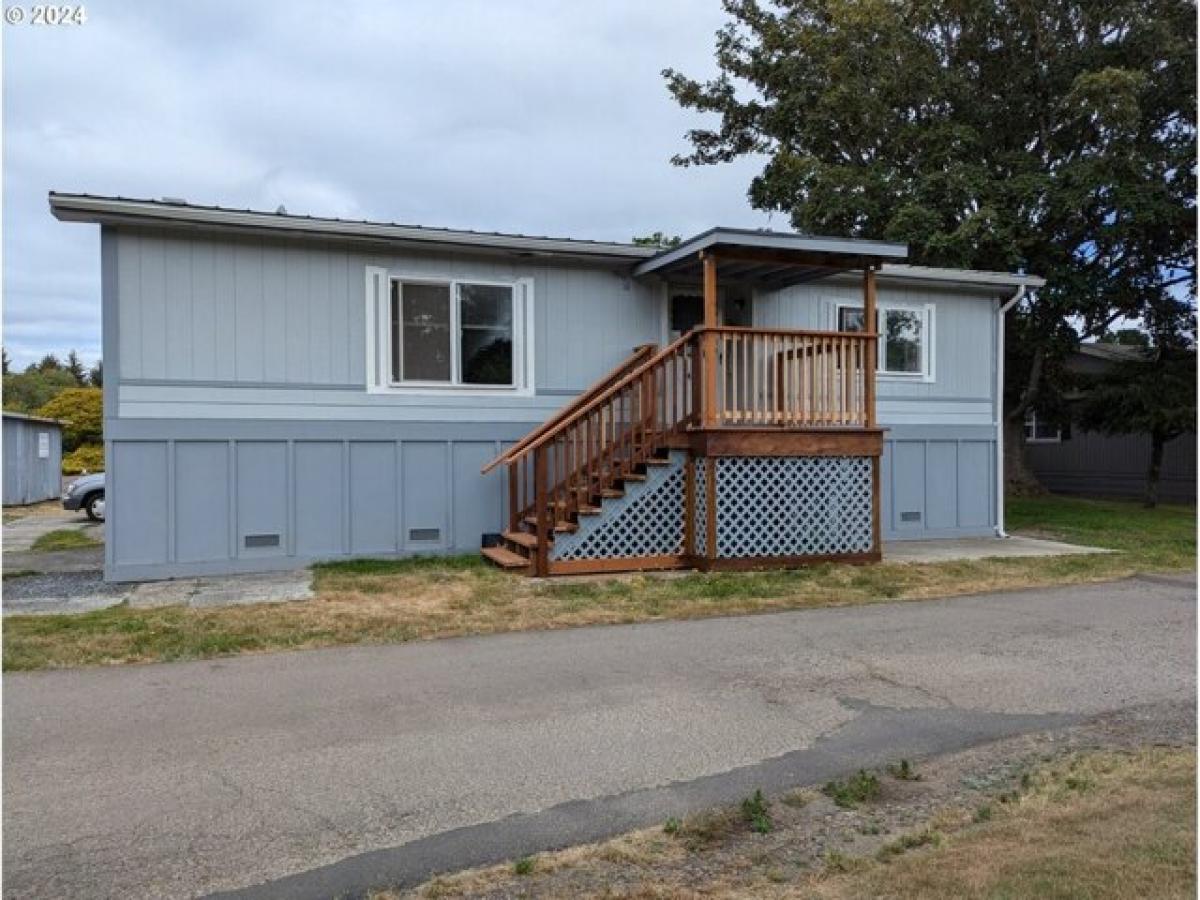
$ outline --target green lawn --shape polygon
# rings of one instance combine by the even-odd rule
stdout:
[[[35,539],[31,546],[31,550],[40,552],[49,551],[69,550],[96,546],[100,543],[80,529],[69,528],[71,529],[59,529],[41,535]]]
[[[6,670],[201,658],[242,653],[361,643],[389,643],[474,634],[703,617],[905,600],[914,601],[986,591],[1110,580],[1145,572],[1193,570],[1196,548],[1193,509],[1171,506],[1147,512],[1135,504],[1052,497],[1014,500],[1010,508],[1010,529],[1120,550],[1112,554],[914,564],[892,563],[864,566],[821,564],[799,569],[738,573],[697,573],[540,581],[502,572],[483,563],[478,556],[408,560],[361,560],[315,566],[313,599],[288,603],[194,609],[181,606],[135,609],[122,606],[74,616],[15,616],[5,619],[3,665]]]
[[[1196,557],[1196,510],[1195,506],[1161,505],[1154,509],[1146,509],[1138,502],[1056,497],[1014,498],[1007,501],[1007,526],[1009,531],[1047,536],[1074,543],[1122,550],[1138,561],[1139,568],[1194,569]]]

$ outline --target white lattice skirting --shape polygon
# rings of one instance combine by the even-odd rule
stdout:
[[[588,560],[678,555],[683,553],[683,526],[686,452],[675,451],[670,454],[670,466],[652,466],[648,468],[646,482],[627,482],[624,498],[605,500],[601,515],[580,517],[580,529],[572,534],[557,535],[550,553],[551,560]]]
[[[872,550],[872,474],[870,457],[722,457],[710,461],[716,469],[717,525],[717,557],[725,559],[767,557],[785,557],[864,553]]]

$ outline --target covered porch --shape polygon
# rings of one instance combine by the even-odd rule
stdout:
[[[632,277],[699,282],[703,299],[703,320],[663,349],[645,346],[539,428],[483,468],[507,467],[509,519],[499,546],[483,551],[496,564],[540,575],[689,567],[716,569],[793,565],[831,559],[867,562],[880,559],[879,465],[883,438],[876,419],[876,270],[885,262],[904,259],[904,245],[715,228],[635,266]],[[793,330],[722,324],[718,317],[718,289],[725,283],[775,290],[839,273],[862,273],[861,330]]]

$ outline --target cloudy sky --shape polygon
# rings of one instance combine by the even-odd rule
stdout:
[[[16,366],[75,347],[88,362],[100,355],[98,228],[55,221],[45,201],[49,189],[140,197],[180,196],[192,202],[270,209],[283,203],[290,212],[491,230],[623,240],[657,230],[688,235],[715,224],[761,226],[769,220],[748,207],[745,194],[755,163],[682,170],[669,165],[670,154],[685,149],[682,133],[700,120],[672,104],[659,72],[669,65],[700,76],[714,73],[713,35],[723,20],[718,0],[606,0],[602,3],[471,0],[308,2],[304,0],[86,1],[87,24],[55,27],[3,26],[3,340]]]

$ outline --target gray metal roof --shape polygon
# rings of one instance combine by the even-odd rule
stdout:
[[[615,262],[630,263],[656,255],[658,248],[634,244],[487,232],[297,215],[288,213],[198,205],[181,201],[139,199],[49,192],[50,211],[58,220],[99,223],[149,225],[161,227],[206,227],[223,230],[252,230],[369,242],[416,245],[446,249],[465,249],[545,256],[563,256]]]
[[[904,264],[884,264],[879,272],[881,277],[920,281],[943,282],[989,286],[1038,288],[1045,285],[1045,279],[1038,276],[1019,273],[1008,273],[992,271],[920,266]]]
[[[635,266],[634,276],[654,274],[681,279],[700,277],[700,254],[708,251],[721,258],[718,264],[718,279],[753,281],[772,287],[781,287],[825,277],[838,272],[882,263],[887,260],[904,260],[907,256],[907,245],[879,241],[831,237],[772,231],[717,227],[704,232]]]
[[[582,260],[631,268],[634,275],[654,274],[681,279],[700,277],[699,253],[704,250],[793,255],[798,259],[826,259],[827,265],[725,261],[718,267],[721,280],[752,280],[770,287],[807,281],[870,264],[882,264],[881,275],[898,278],[983,285],[1040,287],[1045,281],[1037,276],[903,265],[887,261],[907,258],[906,245],[886,242],[723,227],[710,229],[669,249],[637,244],[351,220],[187,203],[181,200],[159,200],[49,192],[51,214],[63,221],[282,234],[450,251],[454,250]]]

